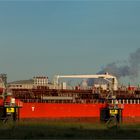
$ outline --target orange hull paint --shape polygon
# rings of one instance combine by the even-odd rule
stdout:
[[[140,104],[125,104],[124,106],[123,113],[123,117],[140,117]]]
[[[20,110],[20,118],[57,118],[78,117],[100,117],[100,108],[101,108],[105,105],[103,104],[66,104],[46,103],[23,103],[23,107]]]
[[[23,106],[20,110],[20,118],[58,118],[83,117],[100,117],[100,109],[103,107],[105,107],[105,104],[66,104],[48,103],[23,103]],[[132,117],[130,118],[140,117],[140,104],[125,104],[124,107],[122,115],[124,115],[121,117]]]

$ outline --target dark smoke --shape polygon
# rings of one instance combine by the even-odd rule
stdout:
[[[105,66],[107,67],[103,67],[105,68],[103,69],[99,72],[98,73],[98,74],[102,74],[108,72],[108,73],[113,75],[119,78],[123,76],[124,77],[128,75],[129,75],[130,71],[130,69],[128,65],[121,66],[117,65],[119,64],[114,62],[109,64]]]
[[[137,51],[131,54],[130,55],[129,60],[130,66],[129,70],[130,69],[129,73],[130,72],[128,76],[132,76],[130,77],[134,76],[134,78],[135,78],[139,76],[140,64],[140,48],[139,48],[136,50]]]
[[[118,78],[124,77],[128,77],[133,80],[137,78],[139,76],[140,68],[140,49],[139,47],[136,51],[130,54],[128,59],[129,60],[125,61],[125,65],[124,62],[122,66],[121,62],[113,62],[109,64],[106,65],[102,70],[97,73],[98,74],[103,74],[107,72],[110,74],[111,74],[117,77]],[[90,86],[92,82],[93,83],[94,80],[90,79],[89,80],[89,84]]]

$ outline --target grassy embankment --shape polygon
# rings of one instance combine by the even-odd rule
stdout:
[[[106,125],[102,124],[74,122],[52,121],[35,121],[19,121],[21,122],[14,123],[10,122],[6,124],[0,124],[0,138],[3,139],[29,139],[55,139],[102,139],[111,139],[115,138],[120,139],[128,138],[131,139],[140,139],[140,124],[134,125],[120,125],[120,126],[116,128],[117,127],[108,128]]]

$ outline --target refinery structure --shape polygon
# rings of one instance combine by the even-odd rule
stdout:
[[[0,74],[0,104],[1,108],[7,107],[12,110],[11,113],[16,112],[16,116],[18,113],[18,118],[22,119],[39,118],[98,118],[98,120],[103,119],[105,120],[107,116],[111,113],[121,116],[125,120],[131,119],[136,121],[140,121],[140,92],[139,87],[135,87],[129,86],[122,87],[120,86],[116,77],[107,73],[102,74],[84,75],[55,75],[51,83],[47,76],[36,76],[31,79],[27,80],[23,80],[7,83],[7,74]],[[76,85],[72,86],[67,84],[67,79],[81,79],[81,84]],[[102,109],[106,109],[108,108],[110,112],[107,112],[108,115],[102,115]],[[94,82],[89,85],[88,82],[89,79],[95,79],[99,82]],[[11,112],[7,109],[8,113]]]

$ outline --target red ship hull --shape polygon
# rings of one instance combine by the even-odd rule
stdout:
[[[66,104],[48,103],[23,103],[23,107],[20,109],[20,113],[19,115],[20,119],[28,119],[47,118],[54,119],[59,118],[98,118],[99,121],[100,117],[100,109],[103,107],[105,107],[105,104]],[[124,107],[122,113],[123,121],[126,122],[140,122],[140,104],[125,104],[123,105]]]
[[[75,117],[99,117],[100,115],[100,108],[101,108],[105,105],[103,104],[66,104],[48,103],[23,103],[23,107],[20,110],[20,118],[56,118]]]

